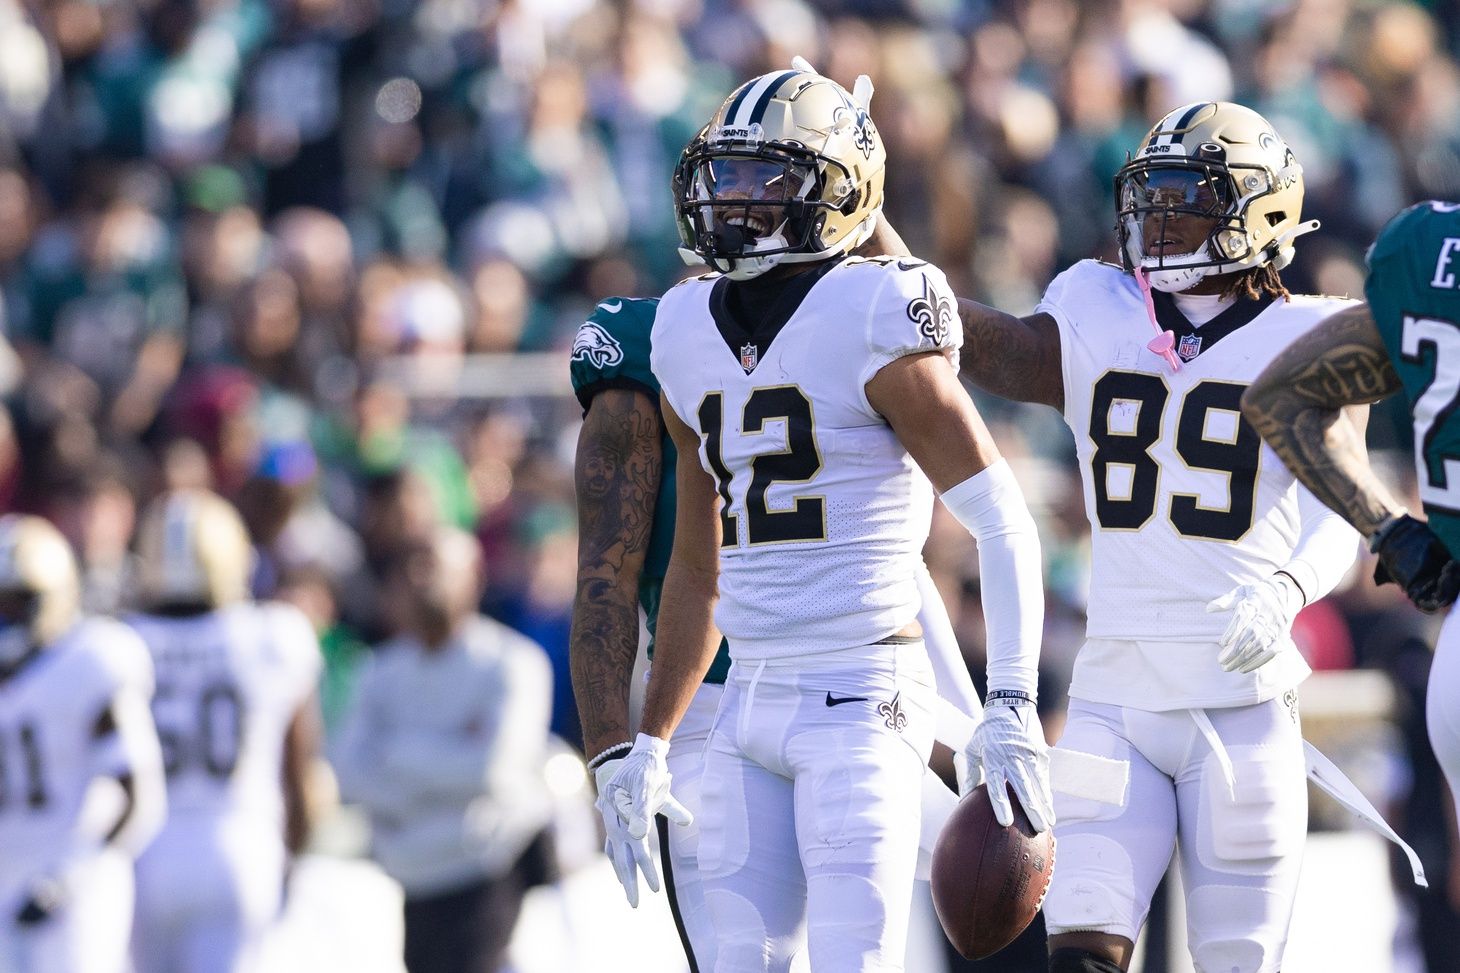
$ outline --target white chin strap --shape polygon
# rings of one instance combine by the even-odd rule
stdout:
[[[1148,257],[1140,261],[1151,287],[1166,293],[1177,293],[1196,285],[1200,280],[1218,268],[1211,266],[1182,266],[1174,267],[1161,265],[1172,260],[1195,260],[1201,262],[1209,260],[1207,245],[1203,244],[1201,248],[1189,254],[1174,255],[1170,257]]]
[[[880,209],[873,212],[840,243],[820,251],[804,253],[779,253],[757,256],[753,252],[747,256],[723,261],[712,259],[707,261],[713,268],[723,273],[727,278],[737,281],[750,280],[763,274],[782,263],[813,263],[828,259],[850,251],[863,244],[874,233]],[[784,223],[774,235],[760,239],[757,246],[769,243],[782,248],[786,244],[782,231]],[[696,262],[707,262],[696,254]],[[721,263],[729,264],[729,269],[723,269]],[[681,247],[682,256],[687,252]],[[686,263],[692,262],[686,257]]]

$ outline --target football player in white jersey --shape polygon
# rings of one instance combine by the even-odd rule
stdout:
[[[966,337],[962,374],[992,393],[1060,408],[1074,434],[1093,539],[1087,640],[1076,659],[1067,727],[1051,758],[1059,860],[1044,907],[1053,973],[1107,973],[1126,969],[1155,888],[1179,845],[1187,907],[1189,948],[1199,972],[1269,973],[1281,967],[1306,831],[1305,753],[1299,730],[1296,687],[1310,671],[1289,636],[1294,615],[1336,585],[1357,556],[1357,534],[1301,486],[1240,415],[1241,393],[1281,348],[1350,301],[1288,294],[1278,274],[1293,258],[1295,237],[1317,227],[1301,220],[1303,170],[1285,142],[1260,115],[1237,104],[1190,104],[1165,115],[1115,178],[1122,266],[1084,260],[1055,278],[1033,316],[1020,319],[965,300],[960,309]]]
[[[249,599],[250,543],[239,514],[222,498],[203,490],[177,490],[153,501],[140,524],[138,540],[142,597],[147,612],[126,619],[147,644],[156,669],[157,689],[152,705],[166,765],[169,815],[165,828],[137,862],[137,903],[133,952],[137,973],[238,973],[256,969],[262,939],[279,912],[288,859],[302,848],[309,829],[306,777],[318,748],[315,690],[321,663],[315,632],[301,611],[282,603],[255,603]]]
[[[718,272],[679,284],[660,300],[652,332],[651,367],[661,386],[661,413],[679,452],[674,546],[664,585],[655,656],[639,736],[600,796],[632,838],[643,840],[658,810],[680,824],[690,817],[669,792],[668,743],[725,635],[732,663],[704,755],[698,863],[717,942],[716,971],[784,971],[804,938],[813,970],[901,971],[918,843],[923,770],[934,736],[934,681],[918,623],[918,577],[936,486],[949,510],[978,538],[990,639],[988,708],[970,747],[981,760],[1001,820],[1014,820],[1007,785],[1040,831],[1051,823],[1042,731],[1033,710],[1043,603],[1037,535],[1019,489],[956,377],[959,325],[943,273],[923,261],[848,257],[872,233],[882,202],[885,149],[867,112],[871,83],[860,78],[855,95],[805,68],[763,75],[734,91],[681,162],[679,206],[696,253]]]
[[[120,973],[126,968],[133,899],[132,858],[154,836],[166,813],[161,754],[147,704],[152,691],[152,663],[138,637],[119,622],[80,616],[78,571],[72,552],[58,530],[37,516],[0,516],[0,968],[25,973]]]
[[[630,680],[638,650],[640,604],[646,612],[651,659],[663,578],[673,540],[676,450],[659,416],[659,383],[650,370],[650,336],[658,299],[611,298],[602,302],[580,329],[571,362],[572,382],[586,413],[578,444],[576,477],[580,526],[579,569],[570,653],[586,752],[597,782],[608,782],[631,747]],[[662,818],[657,821],[665,890],[692,973],[714,970],[715,944],[697,865],[698,826],[669,828]],[[958,739],[982,718],[981,704],[937,588],[926,570],[919,572],[920,622],[939,694],[952,709],[943,709],[943,742],[961,750]],[[721,699],[729,658],[724,642],[675,732],[666,761],[675,782],[675,798],[697,815],[704,746]],[[617,840],[617,813],[608,808],[605,815],[606,849],[631,904],[637,906],[639,870],[653,889],[660,885],[652,863],[633,858],[634,843]],[[930,768],[925,777],[920,869],[929,864],[940,828],[956,805],[954,796]],[[881,236],[882,222],[858,252],[872,255],[901,240]],[[957,760],[959,789],[967,789],[977,769]]]

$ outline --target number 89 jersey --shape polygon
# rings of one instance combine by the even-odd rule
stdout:
[[[1205,605],[1238,585],[1266,579],[1290,560],[1300,529],[1296,480],[1240,414],[1240,397],[1278,351],[1323,319],[1353,301],[1295,295],[1291,300],[1240,300],[1198,328],[1188,323],[1169,294],[1152,291],[1159,321],[1174,333],[1182,367],[1178,373],[1146,346],[1153,334],[1140,289],[1132,276],[1113,266],[1087,259],[1052,281],[1038,310],[1053,315],[1060,332],[1066,417],[1075,437],[1092,537],[1092,571],[1087,633],[1090,638],[1215,643],[1229,622],[1229,613],[1208,613]],[[1208,674],[1220,674],[1213,652]]]
[[[700,464],[714,478],[719,492],[722,539],[716,622],[737,661],[781,657],[866,645],[895,633],[915,618],[920,606],[915,575],[930,525],[933,490],[886,422],[866,400],[865,385],[883,366],[904,355],[939,350],[955,359],[962,338],[955,302],[942,273],[924,261],[850,258],[803,272],[779,299],[788,303],[794,288],[805,295],[780,326],[762,321],[748,333],[734,320],[728,305],[730,281],[715,274],[682,282],[661,299],[652,334],[652,368],[674,412],[700,436]]]
[[[1460,393],[1460,204],[1430,201],[1413,206],[1394,218],[1380,234],[1370,252],[1366,296],[1374,320],[1400,380],[1413,417],[1416,470],[1419,492],[1430,526],[1455,556],[1460,556],[1460,421],[1455,412]]]
[[[168,780],[169,828],[191,820],[200,821],[229,816],[281,835],[284,808],[281,788],[283,744],[288,725],[317,682],[321,660],[312,626],[299,610],[281,603],[256,604],[242,603],[201,615],[174,617],[146,615],[126,619],[146,643],[153,660],[157,683],[152,706]]]

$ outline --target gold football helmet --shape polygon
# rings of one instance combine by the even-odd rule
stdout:
[[[0,672],[10,669],[29,655],[34,649],[48,645],[65,632],[75,621],[79,611],[80,593],[79,573],[71,547],[58,530],[47,521],[37,516],[11,514],[0,517]]]
[[[1303,171],[1287,144],[1258,112],[1229,102],[1198,102],[1171,111],[1148,132],[1138,152],[1116,173],[1117,231],[1125,269],[1143,268],[1154,288],[1170,292],[1186,290],[1207,275],[1238,272],[1270,264],[1279,271],[1293,260],[1295,237],[1318,228],[1317,220],[1299,221],[1304,190]],[[1193,252],[1180,254],[1152,253],[1147,244],[1174,217],[1196,217],[1217,221],[1204,244]]]
[[[248,598],[253,561],[252,548],[243,521],[233,506],[212,492],[196,489],[170,491],[152,502],[144,515],[138,532],[139,573],[142,598],[151,609],[176,606],[216,609]]]
[[[682,155],[674,177],[676,207],[688,251],[735,281],[753,278],[782,263],[816,262],[846,253],[870,236],[882,204],[886,149],[868,113],[872,84],[859,78],[856,96],[801,62],[798,68],[766,74],[747,82],[732,93]]]

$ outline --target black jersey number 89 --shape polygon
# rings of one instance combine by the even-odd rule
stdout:
[[[1095,446],[1092,463],[1097,518],[1103,529],[1140,529],[1154,515],[1160,468],[1148,452],[1160,436],[1169,389],[1157,375],[1110,370],[1095,383],[1088,434]],[[1261,440],[1255,430],[1240,416],[1240,397],[1247,386],[1230,382],[1202,381],[1183,397],[1177,423],[1176,453],[1189,468],[1227,474],[1229,499],[1226,509],[1202,507],[1196,494],[1176,493],[1171,497],[1169,519],[1182,536],[1229,541],[1238,540],[1252,527]],[[1207,414],[1213,410],[1236,413],[1236,434],[1232,440],[1207,438]],[[1137,412],[1133,430],[1118,433],[1110,428],[1111,409],[1117,401],[1136,402]],[[1125,497],[1111,497],[1108,476],[1111,465],[1130,468],[1130,489]]]
[[[800,389],[794,386],[775,386],[754,389],[744,405],[740,426],[742,436],[762,435],[768,420],[785,420],[787,445],[782,449],[760,453],[751,462],[751,483],[745,498],[748,540],[750,545],[825,540],[825,499],[819,496],[796,496],[790,510],[772,510],[767,506],[766,491],[775,482],[807,482],[816,476],[823,464],[816,441],[811,403]],[[738,545],[738,517],[730,512],[732,475],[723,460],[724,414],[723,393],[711,392],[701,401],[697,416],[706,446],[706,454],[721,498],[722,548]]]

